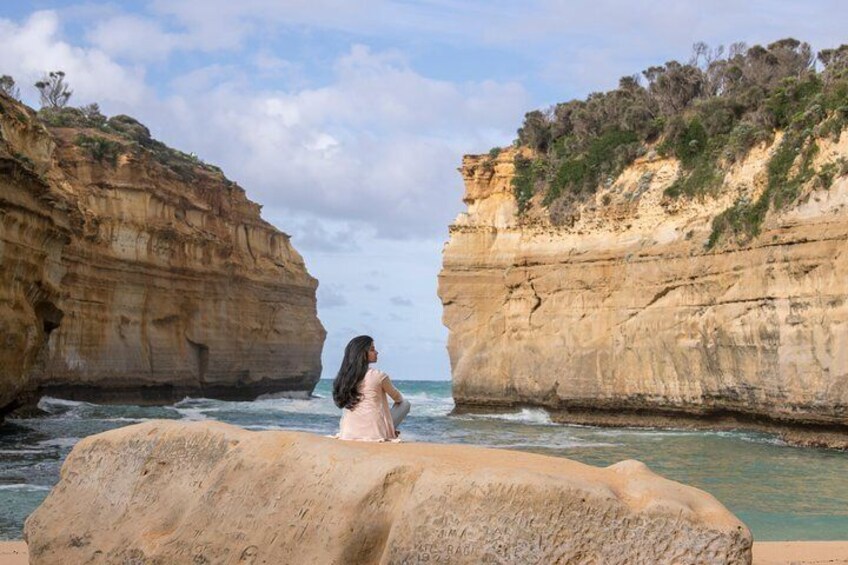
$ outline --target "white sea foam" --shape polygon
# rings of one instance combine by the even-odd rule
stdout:
[[[183,406],[192,406],[200,404],[209,404],[219,402],[215,400],[201,397],[184,397],[183,399],[173,404],[172,407],[177,408]]]
[[[472,413],[455,416],[458,419],[472,420],[477,419],[491,419],[502,420],[532,425],[555,425],[552,421],[549,414],[546,410],[539,408],[522,408],[519,412],[497,413],[482,413],[476,414]]]
[[[309,427],[289,426],[284,427],[275,425],[247,425],[243,428],[252,431],[292,431],[296,432],[319,433],[323,434],[324,431]]]
[[[273,405],[260,407],[267,409],[290,413],[340,416],[341,412],[330,399],[319,398],[321,399],[297,400],[279,401]]]
[[[596,435],[611,437],[623,437],[627,436],[659,441],[669,437],[707,437],[712,436],[754,443],[781,446],[789,445],[777,436],[764,433],[754,432],[749,432],[742,430],[726,430],[722,431],[687,429],[661,428],[605,428],[594,431]]]
[[[307,399],[275,398],[265,398],[252,401],[223,401],[207,399],[184,399],[173,406],[181,414],[189,414],[196,418],[201,413],[206,415],[208,420],[209,415],[221,412],[238,412],[244,414],[263,414],[284,413],[326,415],[340,416],[341,411],[333,404],[332,400],[319,397],[311,397]]]
[[[777,436],[776,436],[754,432],[734,431],[717,431],[712,433],[717,436],[730,439],[737,439],[743,441],[761,444],[780,446],[788,446],[789,444]]]
[[[51,490],[51,487],[41,485],[19,484],[10,484],[6,485],[0,484],[0,491],[13,491],[36,492],[47,491]]]
[[[405,399],[412,401],[420,401],[425,402],[446,400],[446,398],[438,396],[433,396],[425,392],[420,392],[416,393],[412,393],[403,395]]]
[[[307,400],[311,397],[309,391],[284,391],[282,392],[270,393],[261,395],[256,399],[257,401],[279,399],[290,399]]]
[[[246,402],[233,402],[211,401],[190,407],[190,403],[186,402],[175,405],[176,409],[181,412],[191,409],[210,415],[220,412],[236,411],[241,413],[260,414],[267,414],[280,413],[340,417],[342,411],[335,406],[331,398],[314,396],[308,399],[269,398]],[[438,417],[447,416],[452,410],[454,406],[452,399],[441,397],[431,397],[425,394],[412,394],[403,396],[412,403],[412,415],[419,417]]]
[[[187,408],[176,408],[177,412],[181,415],[183,420],[192,421],[203,421],[211,419],[205,412],[209,410],[205,408]]]
[[[42,405],[53,406],[58,406],[75,407],[87,405],[90,406],[93,404],[87,402],[64,399],[47,396],[43,396],[39,401],[39,408],[42,408]]]
[[[481,444],[488,447],[503,449],[515,449],[519,450],[530,449],[555,450],[562,449],[587,448],[592,447],[610,447],[616,444],[600,442],[591,442],[572,439],[562,439],[558,440],[532,442],[522,441],[511,443],[507,443]]]
[[[0,451],[0,455],[26,455],[43,454],[47,450],[31,449],[4,449]]]
[[[39,441],[37,445],[48,447],[73,447],[82,438],[76,437],[60,437],[58,438],[52,438],[47,440]]]
[[[432,396],[426,393],[417,393],[413,394],[404,394],[404,398],[410,402],[412,406],[410,414],[413,416],[436,417],[443,417],[448,415],[454,408],[454,403],[451,397],[446,397]]]
[[[704,435],[703,431],[679,429],[653,428],[599,428],[594,432],[598,435],[613,437],[630,436],[638,436],[648,438],[655,438],[659,439],[667,437],[682,437],[689,436]]]
[[[78,418],[80,409],[84,407],[89,407],[95,405],[86,402],[76,401],[44,396],[39,401],[37,405],[38,408],[50,414],[57,414],[61,413],[63,417],[69,417]]]

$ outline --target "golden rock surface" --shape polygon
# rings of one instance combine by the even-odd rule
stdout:
[[[742,198],[754,202],[767,185],[767,160],[781,138],[779,134],[772,145],[754,148],[745,160],[731,166],[720,189],[701,198],[667,198],[662,193],[675,179],[679,163],[653,154],[639,159],[577,209],[565,225],[553,226],[536,194],[526,215],[519,219],[511,186],[515,148],[502,151],[497,157],[465,156],[460,170],[465,181],[467,210],[452,224],[438,281],[444,322],[448,328],[454,397],[458,407],[534,405],[550,408],[557,420],[577,423],[734,426],[741,423],[781,431],[797,442],[848,448],[848,177],[837,177],[828,190],[808,183],[797,202],[780,212],[770,211],[759,235],[748,241],[726,241],[707,249],[713,218]],[[816,165],[848,157],[848,133],[837,142],[821,142]]]
[[[294,432],[252,432],[218,422],[153,421],[87,437],[77,444],[63,465],[60,482],[25,524],[30,563],[311,563],[334,564],[383,563],[601,563],[608,564],[705,563],[750,564],[752,536],[746,527],[708,493],[659,477],[638,461],[624,461],[603,469],[560,458],[462,445],[351,442]]]
[[[285,234],[260,218],[260,206],[246,198],[244,190],[213,167],[183,161],[172,167],[163,159],[162,147],[139,146],[116,134],[90,128],[45,128],[29,108],[5,97],[0,100],[0,390],[0,412],[14,406],[22,395],[36,392],[91,400],[170,401],[190,394],[243,398],[280,390],[311,391],[320,375],[320,356],[325,332],[316,315],[316,280],[307,273],[303,260]],[[99,159],[79,141],[85,135],[116,151]]]

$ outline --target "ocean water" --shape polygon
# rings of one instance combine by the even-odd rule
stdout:
[[[412,412],[401,427],[404,440],[463,444],[520,450],[577,460],[591,465],[606,466],[624,459],[637,459],[668,478],[690,484],[713,494],[750,527],[756,540],[848,540],[848,453],[788,446],[772,435],[747,432],[706,432],[659,429],[617,429],[553,424],[543,409],[527,409],[499,414],[450,416],[453,406],[449,382],[396,381],[396,385],[413,404]],[[310,399],[263,398],[252,402],[234,402],[189,398],[170,406],[154,407],[99,405],[43,397],[39,406],[50,415],[34,418],[8,420],[0,429],[0,539],[21,539],[24,519],[44,499],[58,479],[60,466],[74,444],[82,437],[151,419],[218,420],[253,430],[296,430],[328,435],[337,432],[340,412],[331,402],[330,381],[322,380]]]

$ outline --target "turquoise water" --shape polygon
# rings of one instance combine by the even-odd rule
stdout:
[[[543,410],[525,409],[514,413],[450,416],[453,406],[449,382],[397,381],[397,386],[413,404],[413,411],[402,427],[404,440],[467,444],[529,451],[604,466],[626,459],[639,459],[661,475],[701,488],[713,494],[750,527],[756,540],[825,540],[848,539],[848,453],[787,446],[773,436],[758,433],[594,428],[553,424]],[[25,517],[41,502],[58,479],[60,465],[76,441],[88,435],[154,418],[193,420],[214,419],[256,430],[285,429],[330,434],[337,432],[339,414],[330,397],[330,381],[320,381],[312,399],[263,399],[252,402],[231,402],[190,398],[169,407],[108,406],[43,398],[39,406],[50,414],[39,418],[10,420],[0,428],[0,539],[20,539]]]

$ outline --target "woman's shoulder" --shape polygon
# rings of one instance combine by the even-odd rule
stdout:
[[[376,367],[369,367],[365,377],[378,381],[383,379],[388,376],[387,374]]]

